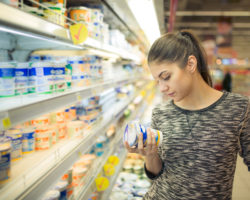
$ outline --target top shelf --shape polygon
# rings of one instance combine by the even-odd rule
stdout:
[[[29,37],[48,41],[52,43],[56,43],[61,45],[69,49],[77,49],[81,50],[86,49],[93,49],[101,51],[115,55],[120,57],[126,60],[131,60],[138,64],[140,63],[140,57],[124,50],[107,44],[103,44],[103,43],[97,40],[91,38],[87,38],[85,42],[80,45],[74,45],[72,41],[70,36],[69,29],[67,29],[62,26],[53,23],[32,14],[25,12],[21,10],[7,5],[3,3],[0,3],[0,31],[7,32],[17,35],[25,36]]]

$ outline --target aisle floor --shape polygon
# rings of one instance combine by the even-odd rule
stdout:
[[[247,167],[243,162],[243,159],[239,156],[237,160],[236,170],[235,175],[233,189],[233,196],[232,200],[250,200],[250,172],[248,172]]]

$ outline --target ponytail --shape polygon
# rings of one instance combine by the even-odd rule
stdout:
[[[183,69],[186,65],[190,55],[194,55],[197,60],[197,65],[198,71],[201,75],[205,82],[210,86],[212,86],[212,80],[208,68],[206,55],[205,51],[200,42],[191,32],[186,30],[183,30],[177,33],[168,33],[164,35],[155,41],[150,50],[148,54],[148,62],[149,64],[153,62],[157,63],[168,62],[178,62]]]

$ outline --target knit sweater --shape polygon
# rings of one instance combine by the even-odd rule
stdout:
[[[145,171],[148,177],[153,180],[152,185],[148,192],[143,199],[146,200],[230,200],[232,197],[232,189],[237,157],[238,152],[243,158],[250,172],[250,107],[249,99],[238,94],[224,92],[221,98],[208,107],[200,110],[193,111],[185,110],[175,105],[172,100],[155,107],[152,113],[152,128],[162,131],[163,135],[163,141],[161,147],[158,148],[158,152],[163,164],[161,172],[156,176],[152,174],[145,168]]]

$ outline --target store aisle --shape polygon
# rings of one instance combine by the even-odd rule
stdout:
[[[239,156],[237,160],[237,162],[235,176],[233,188],[233,200],[250,200],[250,171],[249,173],[246,166],[243,162],[243,159]]]

